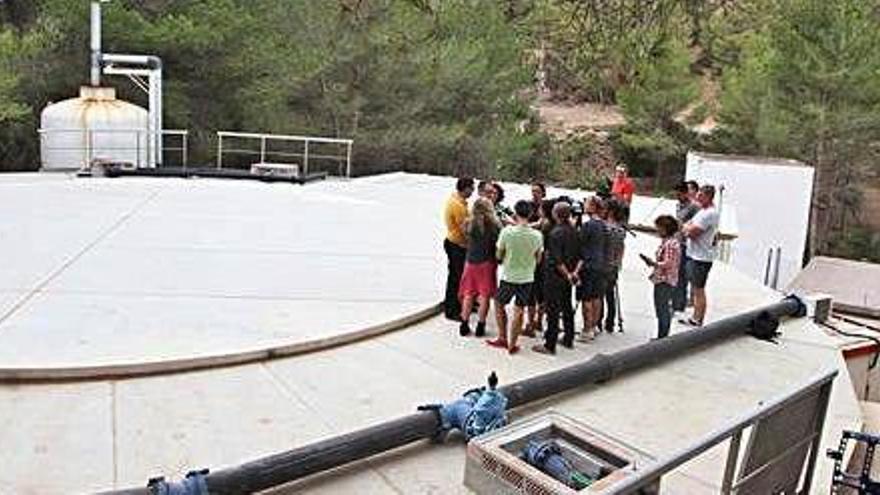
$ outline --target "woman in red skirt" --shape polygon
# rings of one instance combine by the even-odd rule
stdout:
[[[495,214],[493,204],[486,199],[480,198],[475,201],[467,226],[468,244],[465,266],[459,288],[459,295],[462,305],[460,336],[467,336],[470,332],[469,320],[475,298],[478,303],[478,321],[474,335],[481,337],[485,335],[486,320],[491,299],[494,297],[497,285],[496,278],[497,267],[496,254],[496,244],[501,225]]]

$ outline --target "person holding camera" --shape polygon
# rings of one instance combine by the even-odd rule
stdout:
[[[654,284],[653,296],[656,316],[658,321],[658,339],[668,337],[672,316],[672,301],[679,274],[679,265],[681,261],[679,240],[676,235],[679,230],[678,220],[669,215],[661,215],[655,221],[655,226],[662,242],[658,248],[654,260],[644,255],[640,255],[644,262],[653,268],[652,272],[649,278]]]
[[[572,306],[572,287],[578,284],[577,269],[580,257],[580,247],[577,230],[571,225],[571,204],[559,200],[553,205],[552,213],[555,223],[549,235],[545,271],[545,292],[547,319],[547,330],[544,335],[544,343],[534,345],[533,351],[546,354],[555,354],[559,331],[560,315],[562,318],[563,333],[562,346],[573,349],[574,333],[574,310]]]
[[[535,268],[542,255],[543,241],[541,233],[529,226],[528,219],[531,213],[529,201],[521,200],[516,203],[514,209],[514,225],[503,227],[497,243],[497,258],[502,260],[503,271],[496,297],[496,317],[499,333],[498,338],[486,343],[492,346],[506,348],[511,355],[519,351],[517,341],[522,330],[525,308],[529,303],[534,277]],[[505,306],[514,301],[513,319],[508,339],[507,324],[508,320]]]
[[[581,301],[584,324],[584,328],[580,336],[580,341],[589,342],[594,338],[597,332],[602,303],[601,299],[605,292],[605,254],[607,238],[607,230],[603,221],[597,216],[602,208],[602,200],[596,196],[591,196],[584,205],[584,212],[587,216],[580,229],[580,244],[581,258],[578,270],[578,276],[580,283],[576,290],[577,299]]]

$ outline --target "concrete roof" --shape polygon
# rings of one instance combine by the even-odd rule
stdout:
[[[821,292],[832,296],[835,306],[847,309],[863,312],[876,318],[880,318],[880,264],[856,261],[829,257],[819,256],[813,258],[809,263],[795,278],[789,286],[789,290],[799,290],[807,292]]]
[[[454,325],[439,317],[364,341],[296,356],[230,367],[157,376],[66,383],[0,384],[0,444],[13,447],[0,452],[0,485],[14,493],[71,493],[143,485],[150,476],[179,476],[191,469],[234,465],[412,412],[418,404],[452,399],[496,370],[504,383],[538,374],[604,353],[647,342],[656,332],[646,270],[636,255],[654,250],[657,239],[641,235],[629,239],[620,282],[626,333],[600,336],[595,342],[549,357],[525,351],[513,357],[485,345],[479,338],[459,338]],[[395,290],[440,294],[443,266],[439,248],[439,209],[453,181],[448,178],[394,174],[345,182],[330,182],[302,187],[215,181],[119,180],[80,180],[32,175],[0,177],[4,200],[13,197],[42,212],[24,223],[10,222],[21,246],[10,252],[21,267],[39,258],[43,271],[5,268],[38,289],[23,307],[40,302],[71,269],[103,247],[113,263],[81,265],[83,286],[106,287],[105,294],[84,293],[83,300],[110,312],[117,285],[100,285],[87,268],[128,270],[125,257],[112,257],[112,251],[141,253],[142,246],[160,247],[177,235],[247,251],[249,238],[259,247],[281,238],[290,244],[274,248],[290,254],[314,245],[330,251],[350,242],[340,234],[324,245],[302,230],[272,235],[253,216],[236,214],[266,196],[268,224],[286,221],[288,211],[312,202],[323,203],[344,233],[357,229],[347,217],[334,217],[341,196],[351,206],[361,200],[376,213],[365,232],[371,255],[412,247],[412,256],[435,262],[434,273]],[[733,417],[801,383],[819,370],[840,369],[821,447],[835,446],[842,428],[860,429],[862,416],[836,343],[806,319],[786,322],[779,346],[743,336],[653,368],[553,398],[538,407],[557,409],[655,455],[684,446]],[[284,488],[279,493],[467,493],[461,485],[465,450],[459,442],[436,447],[425,442]],[[710,275],[710,321],[779,299],[781,295],[761,286],[721,262]],[[16,340],[14,348],[23,354],[42,346],[35,356],[67,356],[65,344],[93,330],[66,322],[70,312],[33,309],[51,333],[32,325],[32,340]],[[258,323],[273,309],[252,306],[244,309],[204,300],[191,303],[202,314],[177,321],[222,320],[227,315],[240,323],[227,333],[244,345],[263,342]],[[665,493],[716,493],[725,451],[721,446],[667,478]],[[131,212],[139,201],[145,206],[127,216],[132,219],[153,208],[153,235],[122,237],[126,243],[113,244],[115,233],[127,230],[125,219],[101,216],[106,209]],[[139,325],[154,315],[146,310],[107,323],[108,332],[119,331],[118,343],[151,341],[119,322]],[[213,276],[208,269],[179,278],[171,272],[150,280],[151,269],[137,273],[175,297],[176,283],[196,283]],[[70,263],[70,250],[59,254],[35,241],[42,230],[60,229],[50,239],[77,241],[79,258]],[[208,201],[214,214],[191,215],[189,229],[174,226],[173,216]],[[121,227],[95,242],[97,232],[81,237],[88,215],[96,215],[105,231],[121,221]],[[828,486],[831,465],[820,456],[815,487]],[[312,305],[296,317],[307,319],[322,308],[332,313],[333,303]],[[27,199],[41,185],[55,192],[44,202]],[[266,284],[278,274],[264,267],[260,275],[244,279]],[[167,333],[152,334],[151,354],[166,344]],[[186,357],[196,339],[167,347]],[[286,336],[296,337],[314,329],[308,325],[291,325]],[[507,188],[510,199],[527,196],[526,185]],[[428,230],[418,231],[401,217],[429,224]],[[237,277],[225,263],[212,265],[222,274]],[[188,306],[180,304],[162,318],[171,318]],[[514,414],[521,418],[538,411],[534,406]],[[18,329],[0,326],[0,339]],[[384,257],[377,265],[389,268],[395,260]],[[173,208],[157,198],[178,198]],[[167,247],[168,251],[184,250],[180,244]],[[375,287],[375,293],[384,294],[388,287]],[[223,287],[223,276],[210,278]],[[234,201],[243,190],[245,201]],[[676,325],[672,332],[689,331]]]

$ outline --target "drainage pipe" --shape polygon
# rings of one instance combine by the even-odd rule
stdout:
[[[435,412],[425,411],[398,418],[390,421],[253,461],[242,465],[212,472],[205,477],[210,494],[233,494],[257,492],[297,480],[421,440],[431,438],[439,428]],[[698,348],[735,336],[745,334],[753,320],[764,311],[778,318],[803,316],[807,313],[803,302],[795,297],[790,296],[779,302],[736,315],[708,324],[700,329],[678,334],[607,355],[600,354],[587,361],[520,381],[500,388],[508,397],[510,409],[585,385],[604,382],[624,373],[647,367],[693,351]],[[148,489],[141,488],[112,492],[129,495],[149,495]]]

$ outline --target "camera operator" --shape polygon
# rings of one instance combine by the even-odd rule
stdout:
[[[547,330],[544,336],[544,343],[535,345],[533,351],[546,354],[555,354],[559,330],[559,320],[561,314],[564,333],[562,343],[563,347],[572,348],[574,337],[574,310],[572,306],[572,286],[578,285],[577,269],[580,257],[580,249],[577,230],[571,225],[571,205],[564,201],[556,201],[552,208],[552,216],[556,222],[549,235],[544,284],[547,316]]]

